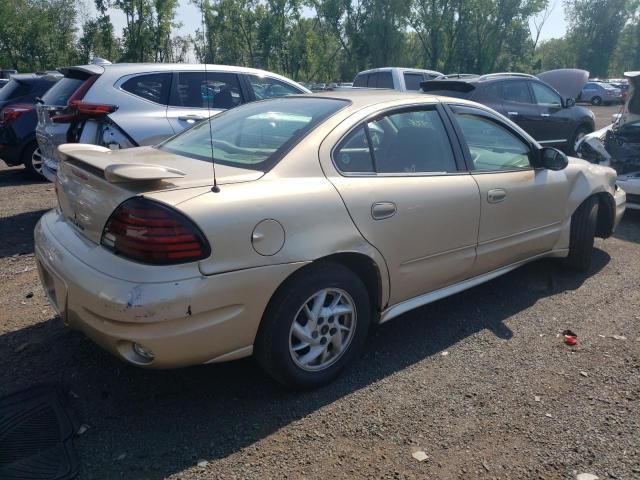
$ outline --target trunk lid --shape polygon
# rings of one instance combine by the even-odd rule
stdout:
[[[57,194],[60,209],[64,218],[83,236],[96,243],[100,242],[103,228],[112,212],[124,201],[134,196],[154,193],[154,198],[172,206],[209,191],[213,181],[212,163],[183,157],[151,147],[143,147],[114,151],[96,145],[78,144],[66,144],[59,147],[60,166],[58,174]],[[258,180],[265,172],[220,165],[216,165],[216,174],[219,185]]]

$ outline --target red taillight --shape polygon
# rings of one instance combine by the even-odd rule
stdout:
[[[204,236],[193,222],[178,212],[164,205],[147,199],[137,197],[128,200],[118,206],[107,222],[102,234],[101,243],[104,247],[116,253],[132,260],[147,264],[162,265],[174,264],[195,261],[208,257],[210,253],[210,247]]]
[[[0,122],[5,125],[9,125],[23,114],[30,111],[33,111],[34,107],[28,104],[14,104],[6,107],[0,111]]]
[[[51,117],[52,122],[57,123],[70,123],[77,119],[83,118],[96,117],[115,112],[118,108],[118,106],[105,104],[92,104],[79,101],[75,101],[69,105],[70,112],[56,115]]]

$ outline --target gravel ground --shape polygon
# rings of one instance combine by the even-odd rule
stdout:
[[[283,391],[266,378],[251,359],[227,364],[170,371],[148,371],[127,366],[92,344],[80,334],[65,329],[50,308],[39,285],[34,263],[32,229],[40,215],[56,203],[52,184],[29,181],[20,169],[0,168],[0,280],[4,287],[0,295],[0,396],[41,383],[61,383],[74,393],[73,408],[89,429],[77,439],[82,479],[350,478],[473,479],[572,479],[585,471],[603,478],[640,479],[640,215],[629,211],[614,238],[596,241],[593,269],[586,275],[568,274],[557,261],[537,261],[491,282],[410,313],[373,330],[362,357],[334,383],[322,389],[302,394]],[[580,336],[577,348],[564,345],[559,334],[568,327]],[[411,455],[422,450],[429,457],[420,463]],[[610,106],[596,111],[610,117]]]

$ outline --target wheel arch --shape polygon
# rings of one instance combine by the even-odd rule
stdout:
[[[596,236],[602,238],[607,238],[613,235],[615,219],[615,201],[612,195],[607,192],[600,192],[593,195],[598,199],[598,214],[596,228]]]
[[[278,298],[281,292],[287,288],[299,278],[312,268],[317,268],[320,264],[332,263],[342,265],[355,273],[363,282],[369,294],[371,305],[371,311],[374,316],[371,323],[377,323],[379,319],[383,306],[385,295],[385,283],[382,276],[387,274],[383,272],[376,263],[374,259],[363,253],[355,252],[341,252],[317,258],[291,273],[288,277],[284,279],[272,294],[263,313],[263,319],[271,309],[274,303]]]

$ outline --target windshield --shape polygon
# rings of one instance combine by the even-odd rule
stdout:
[[[213,155],[216,163],[237,167],[265,171],[272,167],[282,156],[320,123],[347,105],[348,101],[328,98],[306,97],[288,97],[252,103],[233,109],[202,122],[190,129],[160,144],[158,148],[175,154],[205,161],[211,161],[213,145]]]

